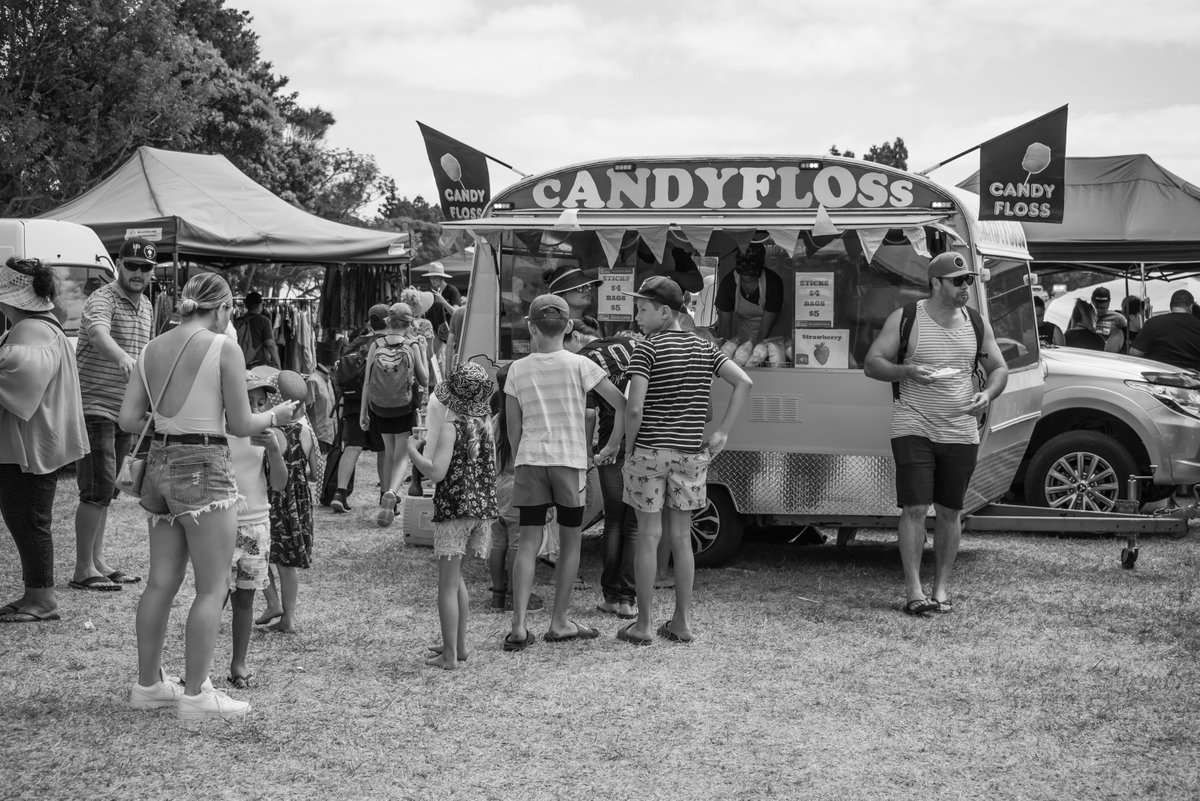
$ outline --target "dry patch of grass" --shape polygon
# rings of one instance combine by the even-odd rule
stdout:
[[[592,643],[538,644],[516,656],[499,650],[508,617],[486,612],[488,576],[482,563],[471,562],[466,576],[473,595],[470,662],[452,674],[424,667],[424,647],[437,641],[435,566],[428,550],[404,546],[398,527],[378,529],[362,489],[350,515],[318,510],[315,567],[302,575],[302,634],[291,636],[255,633],[249,655],[257,686],[246,694],[255,707],[246,722],[182,729],[170,714],[136,713],[124,706],[135,672],[133,614],[140,588],[109,595],[67,590],[73,556],[74,484],[70,477],[61,484],[55,519],[61,623],[0,627],[3,798],[277,798],[281,797],[522,799],[565,798],[1185,798],[1198,794],[1200,593],[1196,540],[1146,539],[1136,571],[1121,570],[1115,540],[993,535],[968,536],[958,564],[955,614],[918,620],[901,615],[899,570],[893,535],[867,532],[846,551],[749,541],[735,566],[702,572],[697,580],[696,644],[633,648],[614,639],[619,621],[597,613],[599,549],[585,542],[583,572],[591,588],[576,594],[572,617],[601,628],[605,636]],[[145,524],[132,503],[122,499],[112,509],[109,540],[114,565],[145,575]],[[184,585],[173,616],[164,663],[178,671],[190,585]],[[11,538],[0,537],[0,583],[14,596],[21,577]],[[219,641],[212,675],[220,687],[229,658],[228,622]],[[657,598],[656,620],[670,613],[670,593]],[[370,463],[361,461],[360,487],[374,485]],[[541,636],[549,616],[538,612],[531,627]],[[549,599],[548,574],[539,570],[539,591]]]

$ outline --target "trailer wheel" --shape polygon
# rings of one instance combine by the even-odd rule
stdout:
[[[1024,484],[1026,502],[1032,505],[1062,509],[1109,512],[1127,493],[1127,478],[1136,471],[1136,464],[1126,448],[1113,438],[1100,432],[1078,430],[1065,432],[1046,441],[1035,453],[1026,472]]]
[[[693,513],[691,535],[696,567],[714,567],[722,565],[731,560],[739,548],[743,537],[743,523],[725,487],[709,483],[707,487],[707,507]]]

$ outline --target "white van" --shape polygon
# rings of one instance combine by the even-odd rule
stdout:
[[[1010,487],[1040,413],[1043,383],[1024,234],[1019,224],[977,220],[976,200],[924,177],[873,163],[822,155],[653,158],[583,163],[529,178],[497,194],[481,218],[444,224],[473,233],[477,245],[460,356],[494,366],[522,357],[530,348],[523,317],[532,298],[545,291],[547,270],[577,267],[604,281],[583,314],[596,316],[608,335],[633,326],[633,301],[621,291],[633,290],[649,274],[664,274],[695,283],[702,268],[714,267],[717,286],[732,282],[738,255],[753,243],[763,246],[771,285],[782,287],[783,304],[772,327],[777,348],[767,363],[746,365],[755,385],[723,451],[709,468],[709,509],[692,517],[697,564],[719,564],[733,555],[741,541],[743,523],[808,524],[841,530],[895,525],[897,517],[889,428],[892,400],[889,386],[866,377],[861,366],[868,348],[891,311],[928,294],[926,271],[931,256],[949,250],[963,255],[981,275],[969,301],[990,321],[1010,372],[1008,386],[981,423],[980,460],[967,493],[968,514],[1002,497]],[[715,409],[725,408],[729,389],[715,382]]]
[[[76,223],[53,220],[0,218],[0,264],[11,258],[37,258],[56,269],[61,280],[60,293],[54,310],[73,346],[77,336],[84,299],[96,288],[115,279],[116,275],[114,264],[100,239],[92,229]]]

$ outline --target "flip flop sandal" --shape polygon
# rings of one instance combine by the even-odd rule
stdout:
[[[631,634],[629,630],[636,624],[631,623],[620,629],[616,635],[617,639],[638,646],[649,646],[654,642],[653,638],[645,638]]]
[[[938,605],[936,602],[926,598],[909,600],[903,607],[903,611],[906,615],[915,616],[923,616],[928,612],[937,611]]]
[[[934,599],[930,599],[936,604],[936,608],[931,611],[941,614],[951,614],[954,610],[954,603],[948,599],[940,601]]]
[[[594,629],[578,623],[574,621],[569,621],[576,626],[576,631],[570,634],[558,635],[551,631],[547,631],[543,639],[548,642],[566,642],[574,640],[588,640],[598,638],[600,633],[598,629]]]
[[[128,574],[119,569],[107,574],[107,578],[111,581],[117,584],[135,584],[141,582],[141,577]]]
[[[692,643],[693,637],[684,637],[677,634],[670,629],[668,623],[663,623],[656,631],[657,636],[661,637],[671,642],[686,643]]]
[[[528,647],[536,641],[536,636],[532,632],[527,630],[526,638],[522,641],[516,641],[511,638],[511,632],[505,635],[503,645],[503,650],[507,652],[515,652],[522,651]]]
[[[92,576],[80,581],[72,580],[68,582],[68,586],[75,589],[103,592],[111,592],[120,591],[122,588],[120,584],[115,583],[108,578],[103,576]]]

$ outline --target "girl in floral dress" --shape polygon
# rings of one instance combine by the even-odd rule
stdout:
[[[490,400],[494,387],[485,370],[475,363],[465,362],[456,366],[448,378],[436,387],[435,396],[448,410],[437,439],[435,452],[429,458],[419,451],[425,441],[412,436],[408,443],[410,457],[424,475],[436,482],[434,497],[434,552],[438,562],[438,606],[443,645],[426,662],[431,666],[451,670],[467,658],[465,639],[469,599],[461,568],[468,547],[481,559],[489,555],[492,522],[498,516],[495,485],[495,447],[491,431]]]

